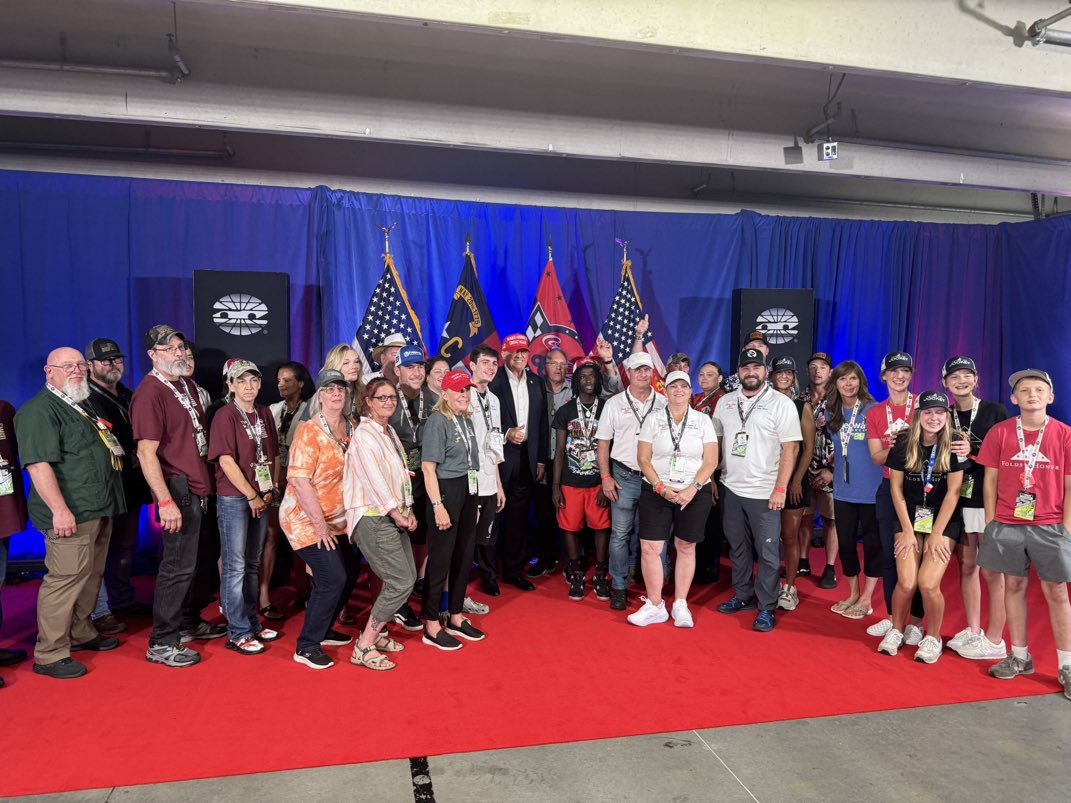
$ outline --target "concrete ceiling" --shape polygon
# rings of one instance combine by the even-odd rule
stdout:
[[[119,0],[6,0],[0,7],[0,60],[67,62],[165,68],[171,66],[165,37],[176,21],[181,51],[193,74],[177,86],[143,77],[89,75],[0,66],[0,141],[140,146],[147,133],[158,148],[217,147],[225,135],[240,169],[497,186],[612,195],[682,198],[771,197],[972,209],[1016,215],[1030,212],[1030,191],[1054,197],[1071,193],[1071,95],[1042,86],[978,83],[940,75],[919,75],[740,57],[483,27],[449,25],[268,3],[126,2]],[[842,78],[839,113],[828,131],[843,144],[838,162],[818,163],[812,145],[788,152],[824,116],[823,105]],[[1071,49],[1036,64],[1071,68]]]

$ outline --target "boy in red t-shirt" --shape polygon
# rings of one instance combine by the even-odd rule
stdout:
[[[1030,563],[1035,566],[1049,609],[1058,661],[1058,674],[1066,697],[1071,700],[1071,606],[1066,585],[1071,579],[1071,427],[1047,416],[1047,406],[1054,401],[1051,377],[1044,371],[1028,369],[1011,374],[1011,402],[1019,407],[1020,415],[994,425],[985,437],[976,461],[985,467],[983,493],[986,527],[979,546],[978,563],[988,570],[1003,573],[1011,654],[988,670],[993,677],[1004,679],[1035,672],[1027,646],[1026,592]]]

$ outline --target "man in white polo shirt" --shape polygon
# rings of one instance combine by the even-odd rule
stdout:
[[[651,388],[653,364],[647,352],[638,352],[629,356],[625,363],[629,379],[629,387],[606,401],[596,434],[598,445],[598,462],[604,495],[611,501],[611,531],[609,549],[609,566],[612,582],[610,609],[625,610],[627,603],[627,578],[630,556],[638,551],[638,536],[636,523],[642,478],[637,459],[637,447],[640,428],[649,415],[659,413],[666,408],[666,398]]]
[[[793,402],[785,395],[772,390],[767,384],[767,369],[762,351],[752,348],[742,350],[738,364],[739,388],[719,400],[712,419],[721,442],[724,528],[731,550],[734,597],[716,606],[720,612],[730,614],[759,608],[752,629],[767,633],[774,625],[774,612],[779,591],[780,542],[780,515],[784,507],[788,483],[802,439],[800,420]],[[752,580],[753,555],[758,557],[757,583]]]

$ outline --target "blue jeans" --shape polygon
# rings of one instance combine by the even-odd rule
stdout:
[[[638,564],[639,552],[638,504],[642,486],[642,477],[634,474],[614,463],[611,468],[612,474],[619,486],[617,502],[611,502],[611,529],[609,545],[609,569],[612,580],[612,587],[616,589],[626,589],[628,570]],[[668,539],[663,546],[662,558],[664,577],[670,577],[668,562]]]
[[[259,591],[259,565],[267,528],[268,518],[266,509],[260,518],[253,518],[247,500],[241,496],[217,496],[217,517],[220,533],[222,566],[220,584],[220,601],[227,623],[229,639],[234,641],[255,635],[261,628],[256,608]]]
[[[97,605],[92,614],[94,620],[109,614],[112,608],[124,608],[134,602],[134,588],[131,582],[132,558],[137,539],[140,521],[141,507],[113,519],[113,527],[103,579],[98,596]]]
[[[297,639],[297,650],[301,651],[319,648],[337,614],[339,601],[347,582],[347,572],[343,562],[343,554],[338,549],[326,550],[314,544],[295,551],[312,571],[311,591],[305,615],[303,628]],[[348,540],[346,534],[339,536],[340,543]]]

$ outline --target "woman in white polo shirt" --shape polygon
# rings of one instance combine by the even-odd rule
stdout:
[[[672,606],[672,616],[677,627],[693,627],[693,621],[686,599],[695,572],[695,545],[704,538],[706,520],[712,505],[712,497],[708,485],[719,460],[717,437],[710,417],[690,410],[691,388],[689,374],[674,370],[666,378],[667,409],[648,418],[641,427],[638,439],[637,458],[643,477],[639,508],[639,534],[641,541],[641,566],[647,593],[642,607],[627,618],[631,623],[640,626],[667,621],[669,617],[661,593],[664,578],[661,556],[665,542],[673,536],[677,553],[674,582],[675,599]]]

